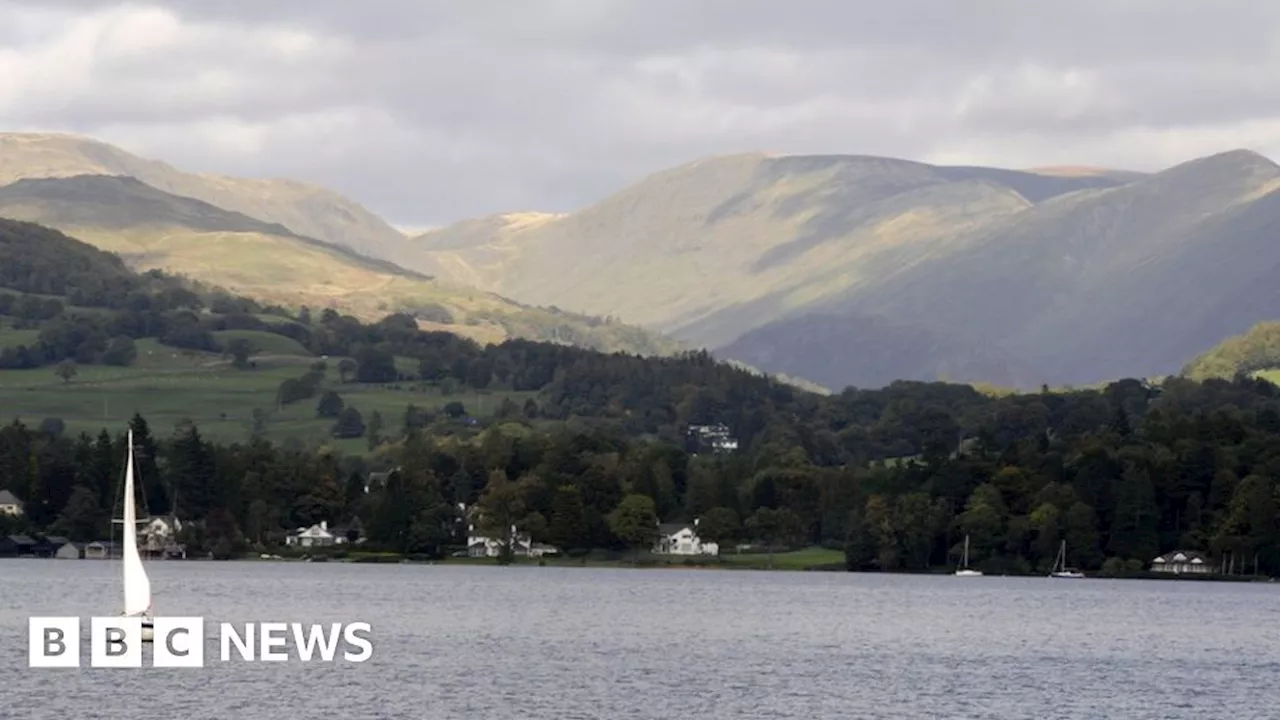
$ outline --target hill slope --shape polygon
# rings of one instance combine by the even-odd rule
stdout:
[[[80,136],[49,133],[0,133],[0,185],[31,178],[61,178],[82,175],[111,175],[131,177],[170,194],[202,200],[217,207],[283,226],[295,233],[353,249],[362,254],[391,260],[406,245],[403,235],[362,206],[327,189],[291,180],[242,178],[186,173],[162,162],[140,158],[108,144]]]
[[[119,255],[137,270],[161,268],[262,301],[291,307],[338,308],[367,321],[399,311],[418,317],[425,328],[448,330],[483,342],[495,342],[511,337],[565,342],[601,350],[664,354],[676,350],[676,344],[634,327],[519,304],[486,292],[449,285],[384,261],[368,259],[344,248],[294,234],[280,225],[268,223],[197,200],[166,193],[129,177],[80,176],[54,179],[26,179],[0,188],[0,216],[44,224]]]
[[[963,334],[972,341],[1000,350],[1043,373],[1038,380],[1052,385],[1094,383],[1115,375],[1161,375],[1176,372],[1186,359],[1259,321],[1280,316],[1280,296],[1270,280],[1280,265],[1280,247],[1271,240],[1280,228],[1280,167],[1255,153],[1236,151],[1189,162],[1129,184],[1107,190],[1059,197],[971,234],[945,259],[921,263],[880,288],[861,288],[828,301],[822,309],[877,313]]]
[[[1213,348],[1195,357],[1182,368],[1181,374],[1191,379],[1199,381],[1211,378],[1230,379],[1237,375],[1280,368],[1280,322],[1260,322],[1245,333],[1228,338]]]

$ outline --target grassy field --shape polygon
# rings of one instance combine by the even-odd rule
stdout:
[[[368,448],[364,438],[336,441],[329,436],[334,421],[315,417],[318,397],[277,408],[277,388],[284,379],[301,376],[316,358],[283,351],[302,349],[289,338],[250,331],[228,331],[219,334],[262,339],[264,354],[255,357],[256,369],[236,370],[227,359],[214,354],[178,351],[149,340],[138,341],[138,360],[132,367],[82,366],[69,383],[56,376],[53,367],[24,370],[0,370],[0,405],[5,411],[4,422],[18,416],[31,425],[51,416],[63,419],[70,433],[120,430],[135,411],[143,414],[157,435],[166,435],[178,421],[193,420],[207,437],[224,441],[247,439],[251,428],[254,408],[268,412],[267,437],[278,442],[291,437],[307,442],[327,442],[346,453],[364,453]],[[330,357],[324,387],[336,390],[347,404],[360,410],[367,423],[374,410],[382,414],[388,432],[399,432],[406,404],[436,409],[453,400],[461,401],[471,415],[482,418],[492,414],[506,396],[521,404],[533,394],[497,391],[444,394],[436,387],[404,382],[397,387],[338,382],[338,358]],[[0,332],[0,346],[16,342],[10,332]],[[399,358],[397,364],[416,371],[416,362]]]
[[[291,338],[272,332],[248,330],[227,330],[212,333],[219,345],[225,348],[228,342],[238,339],[248,340],[256,353],[275,355],[304,356],[309,355],[308,350],[299,342]]]
[[[773,569],[800,570],[814,567],[834,565],[843,565],[845,561],[844,553],[836,550],[816,546],[788,552],[776,553],[773,557]],[[723,563],[734,567],[763,569],[769,565],[769,555],[760,553],[736,554],[729,553],[719,556]]]

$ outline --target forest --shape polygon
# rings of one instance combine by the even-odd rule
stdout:
[[[1167,379],[1156,385],[1125,378],[1098,389],[992,396],[967,385],[908,382],[821,396],[718,362],[704,351],[653,359],[517,340],[484,347],[452,335],[420,331],[410,316],[393,315],[370,325],[339,313],[273,308],[158,273],[134,275],[113,257],[41,228],[0,224],[0,283],[11,297],[0,309],[15,324],[40,331],[37,342],[0,355],[0,361],[31,364],[128,362],[127,342],[149,336],[176,347],[205,346],[211,330],[252,325],[288,335],[320,354],[354,358],[338,370],[374,384],[406,380],[390,359],[403,356],[417,361],[417,380],[483,387],[495,382],[537,394],[535,398],[483,420],[407,407],[371,456],[343,456],[324,446],[270,442],[258,436],[226,443],[208,441],[191,422],[160,430],[138,415],[130,422],[146,506],[152,513],[177,512],[190,550],[226,557],[272,548],[292,529],[326,519],[333,526],[359,519],[372,549],[433,558],[446,557],[465,542],[468,523],[496,532],[511,526],[573,554],[598,549],[640,549],[650,542],[657,523],[697,519],[704,539],[781,548],[819,545],[843,550],[849,570],[918,571],[955,566],[964,536],[971,538],[971,563],[992,574],[1045,572],[1065,539],[1073,565],[1110,574],[1141,571],[1159,553],[1177,549],[1206,551],[1238,572],[1280,572],[1276,479],[1280,472],[1280,388],[1262,379]],[[24,517],[0,519],[0,532],[56,533],[82,540],[105,538],[122,477],[125,426],[71,435],[56,418],[26,418],[17,406],[0,432],[0,486],[25,501]],[[689,433],[697,425],[724,425],[738,441],[736,449],[715,451]]]

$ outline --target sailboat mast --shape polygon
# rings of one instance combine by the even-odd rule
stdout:
[[[123,550],[126,557],[137,551],[136,544],[136,521],[134,475],[134,463],[132,437],[132,429],[128,431],[127,446],[126,472],[124,487],[123,518]]]

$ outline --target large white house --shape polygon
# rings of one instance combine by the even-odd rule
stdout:
[[[1209,573],[1216,572],[1217,568],[1213,566],[1204,554],[1194,551],[1174,551],[1158,557],[1152,560],[1151,570],[1157,572],[1165,572],[1178,574],[1187,573]]]
[[[330,532],[327,525],[327,521],[323,521],[306,528],[300,528],[286,537],[286,546],[311,547],[330,546],[340,542],[345,542],[345,536],[339,540],[337,536]]]
[[[0,515],[17,516],[22,515],[24,511],[23,503],[11,492],[7,490],[0,490]]]
[[[651,551],[655,554],[670,555],[705,555],[718,556],[718,544],[713,542],[703,542],[696,533],[697,519],[693,523],[659,524],[658,529],[658,536]]]

